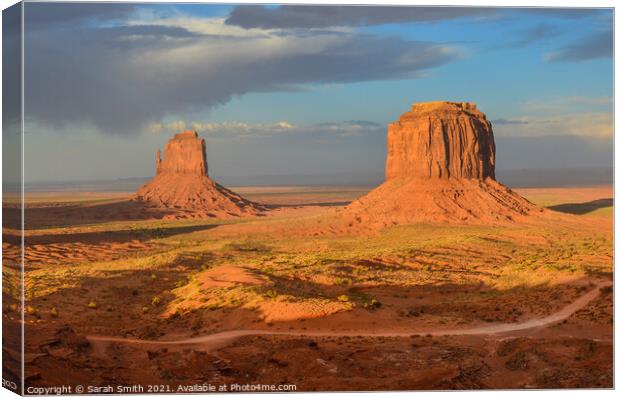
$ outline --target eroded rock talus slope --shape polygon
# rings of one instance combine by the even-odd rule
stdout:
[[[156,176],[138,190],[132,199],[153,207],[165,209],[179,217],[193,217],[198,218],[215,217],[219,218],[248,215],[254,215],[264,209],[259,205],[248,200],[210,179],[208,175],[205,140],[199,137],[195,131],[186,131],[175,135],[165,146],[163,160],[158,149],[156,159]]]
[[[517,221],[527,216],[542,213],[539,208],[495,180],[495,143],[491,124],[474,103],[431,102],[416,104],[397,121],[388,125],[388,149],[386,165],[386,181],[367,195],[351,203],[344,211],[350,225],[382,226],[423,222],[457,222],[496,223]]]

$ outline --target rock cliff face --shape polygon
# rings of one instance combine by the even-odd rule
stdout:
[[[541,212],[539,208],[495,180],[495,145],[491,124],[473,103],[431,102],[415,105],[396,122],[388,125],[388,151],[386,165],[386,181],[367,195],[353,202],[343,210],[349,227],[378,228],[397,224],[450,222],[465,223],[491,223],[514,222]]]
[[[432,102],[413,105],[411,111],[403,114],[397,122],[388,125],[388,153],[386,165],[386,180],[403,176],[413,178],[460,178],[477,179],[494,178],[495,156],[495,146],[491,124],[483,113],[477,110],[476,105],[472,103]]]
[[[164,160],[161,159],[161,152],[157,150],[156,167],[156,171],[158,175],[163,173],[186,174],[204,176],[208,176],[208,170],[206,158],[206,149],[205,140],[199,137],[195,131],[186,131],[175,135],[165,146],[164,153]]]
[[[165,209],[176,218],[207,218],[211,217],[222,218],[256,214],[262,211],[263,207],[246,199],[218,184],[209,178],[205,142],[195,131],[186,131],[175,135],[165,146],[163,160],[158,149],[156,156],[156,176],[149,182],[140,188],[133,198],[134,201],[141,202],[151,207]]]

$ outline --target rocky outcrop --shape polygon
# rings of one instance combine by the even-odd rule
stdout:
[[[367,195],[353,202],[345,208],[344,215],[349,227],[366,227],[375,228],[400,224],[449,222],[472,223],[491,223],[514,222],[541,212],[539,208],[495,180],[495,143],[491,124],[474,103],[431,102],[412,105],[411,111],[402,115],[398,121],[388,126],[388,150],[386,164],[386,181]]]
[[[388,125],[388,152],[386,164],[386,180],[403,176],[411,178],[460,178],[477,179],[494,178],[495,156],[495,146],[491,124],[483,113],[479,111],[474,103],[436,102],[414,104],[410,111],[403,114],[398,121]]]
[[[156,176],[134,194],[133,200],[143,203],[150,207],[166,210],[173,218],[222,218],[247,215],[255,215],[265,209],[261,206],[246,199],[213,181],[208,175],[205,140],[199,137],[195,131],[186,131],[175,135],[165,146],[163,160],[159,149],[156,154]]]
[[[160,149],[157,151],[156,164],[156,174],[172,173],[173,174],[208,176],[208,168],[206,158],[206,149],[205,140],[199,137],[195,131],[186,131],[175,135],[165,146],[164,153],[164,158],[162,161]]]

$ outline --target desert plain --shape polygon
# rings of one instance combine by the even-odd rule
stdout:
[[[18,394],[181,393],[224,391],[301,392],[538,389],[614,389],[614,380],[614,43],[615,19],[612,5],[496,6],[347,5],[108,2],[85,4],[25,1],[3,10],[3,80],[2,337],[3,387]]]
[[[389,126],[385,182],[377,187],[284,186],[224,187],[209,177],[205,140],[192,130],[175,134],[156,156],[156,176],[134,194],[91,192],[26,192],[24,215],[24,352],[26,392],[28,387],[91,386],[104,393],[114,386],[130,387],[122,391],[171,392],[202,391],[196,385],[255,385],[258,391],[344,391],[545,388],[613,388],[613,190],[611,186],[511,189],[496,179],[494,138],[491,124],[474,103],[441,101],[417,104]],[[19,326],[22,309],[10,300],[21,294],[19,266],[4,265],[5,338],[4,361],[8,365],[19,360]],[[19,226],[20,204],[6,201],[4,207],[3,251],[6,257],[19,257]]]
[[[248,199],[270,206],[264,216],[226,219],[142,219],[126,194],[47,192],[26,195],[25,222],[25,386],[157,384],[172,388],[196,384],[293,384],[297,390],[389,390],[517,388],[612,387],[612,186],[521,189],[515,191],[553,215],[531,223],[500,225],[410,224],[370,232],[339,234],[295,233],[302,225],[341,211],[346,204],[370,190],[366,187],[239,187],[233,189]],[[4,324],[19,321],[18,307],[7,307]],[[17,232],[5,227],[3,249],[10,249]],[[5,266],[5,283],[18,270]],[[18,210],[5,206],[5,218]],[[12,354],[5,349],[5,361]]]

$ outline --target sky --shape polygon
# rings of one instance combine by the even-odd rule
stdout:
[[[155,153],[177,131],[193,128],[206,139],[209,168],[212,176],[347,174],[384,172],[386,125],[408,110],[413,103],[438,100],[475,102],[492,122],[496,138],[498,169],[611,167],[613,124],[613,53],[612,11],[608,9],[415,7],[369,7],[92,3],[25,3],[25,175],[28,183],[153,176]]]

